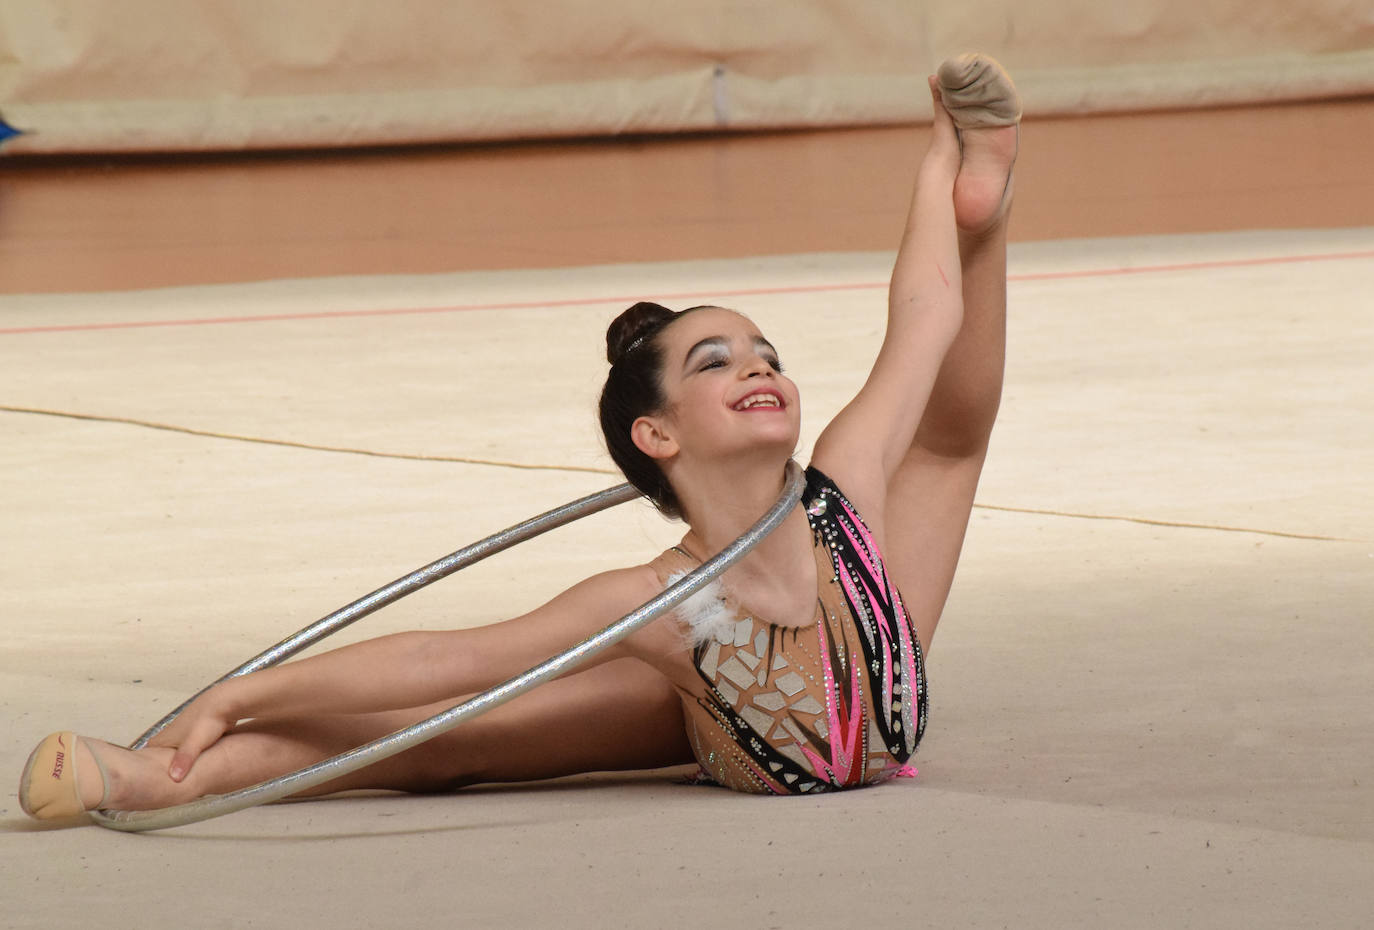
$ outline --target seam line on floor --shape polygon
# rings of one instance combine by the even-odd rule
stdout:
[[[543,470],[613,475],[618,474],[610,469],[571,465],[552,465],[458,456],[444,456],[380,451],[348,447],[331,446],[288,440],[234,434],[109,415],[84,414],[74,412],[0,405],[0,412],[16,413],[126,425],[202,437],[307,450],[406,460],[465,464],[528,470]]]
[[[459,456],[443,456],[390,452],[316,444],[220,432],[123,417],[4,405],[0,405],[0,412],[126,425],[201,437],[306,450],[404,460],[464,464],[525,470],[538,470],[618,476],[618,471],[588,466],[542,464]],[[1078,519],[1126,522],[1162,527],[1250,534],[1303,540],[1360,543],[1368,540],[1214,524],[1164,520],[1131,516],[1072,512],[1050,509],[1015,507],[974,502],[974,508],[993,511]]]

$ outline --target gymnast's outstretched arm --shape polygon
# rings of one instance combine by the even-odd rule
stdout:
[[[660,592],[653,570],[642,566],[599,574],[576,585],[536,610],[508,621],[462,630],[400,633],[369,640],[223,682],[199,697],[148,745],[175,749],[167,772],[175,782],[185,778],[198,756],[243,720],[361,714],[416,707],[489,689],[580,641]],[[662,651],[669,643],[653,625],[592,659],[590,665],[630,656],[645,657],[645,652]]]

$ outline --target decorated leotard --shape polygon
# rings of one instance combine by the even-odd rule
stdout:
[[[900,773],[921,739],[926,721],[926,684],[921,649],[898,592],[890,580],[870,530],[831,480],[809,467],[803,501],[812,531],[817,565],[818,591],[815,621],[804,627],[782,627],[752,618],[727,599],[721,606],[728,612],[710,621],[712,632],[694,645],[693,663],[705,687],[701,693],[683,694],[687,729],[697,759],[708,779],[742,792],[784,794],[815,792],[874,783]],[[660,555],[652,564],[664,583],[696,566],[696,559],[676,547]]]

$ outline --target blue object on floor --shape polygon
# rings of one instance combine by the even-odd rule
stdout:
[[[23,134],[23,131],[15,128],[10,125],[0,115],[0,146],[13,137]]]

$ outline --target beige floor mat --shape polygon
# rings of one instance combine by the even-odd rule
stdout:
[[[394,926],[422,918],[475,926],[786,926],[928,920],[954,926],[1359,926],[1374,901],[1374,717],[1368,710],[1374,608],[1374,229],[1042,243],[1013,250],[1006,399],[959,576],[930,663],[933,714],[916,781],[820,799],[768,802],[651,778],[596,778],[438,798],[363,798],[268,807],[142,839],[92,829],[48,830],[25,822],[12,793],[0,798],[0,879],[4,926],[39,927],[80,914],[113,926]],[[30,745],[58,725],[125,740],[200,685],[277,639],[381,583],[532,513],[616,482],[594,429],[605,323],[633,298],[737,306],[760,322],[804,392],[804,446],[860,382],[880,336],[890,255],[866,253],[500,273],[314,280],[113,294],[0,297],[0,583],[1,770],[17,775]],[[339,639],[399,629],[483,623],[524,610],[594,570],[649,558],[678,532],[643,506],[629,505],[497,558],[390,608]]]

